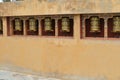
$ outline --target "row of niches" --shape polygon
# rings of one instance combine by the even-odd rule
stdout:
[[[84,31],[85,36],[83,37],[105,37],[107,33],[107,37],[112,38],[119,38],[120,36],[120,16],[113,16],[112,18],[108,18],[105,22],[105,19],[103,18],[98,17],[100,16],[90,16],[90,17],[85,19],[85,22],[82,23],[84,28],[83,33]]]
[[[40,36],[38,35],[45,36],[61,36],[72,37],[73,35],[73,18],[66,17],[62,17],[58,19],[57,20],[51,17],[45,17],[41,19],[32,17],[27,18],[29,19],[24,19],[17,17],[13,18],[9,18],[7,19],[8,33],[9,36],[17,35],[17,36],[21,35],[25,35]],[[3,32],[2,25],[2,21],[1,20],[1,24],[0,29],[2,35]]]
[[[74,33],[75,32],[73,28],[74,28],[74,24],[77,24],[74,21],[73,17],[65,16],[61,16],[57,18],[56,17],[58,16],[52,17],[46,17],[46,16],[41,18],[37,17],[29,17],[25,18],[19,17],[13,17],[7,18],[7,31],[9,36],[17,35],[17,36],[21,35],[25,35],[40,36],[58,36],[73,37]],[[82,25],[77,25],[81,27],[80,34],[82,38],[89,37],[97,38],[98,37],[102,38],[106,37],[111,38],[120,38],[120,16],[114,16],[106,18],[106,16],[102,17],[94,15],[87,17],[83,18],[82,16],[80,23],[82,23]],[[3,22],[1,18],[0,20],[0,33],[2,36],[3,32]]]

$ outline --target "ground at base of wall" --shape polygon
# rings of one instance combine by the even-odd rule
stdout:
[[[0,70],[0,80],[62,80],[60,79],[52,78],[39,76],[32,75],[19,73],[17,72],[13,72],[4,70]]]
[[[103,77],[91,77],[93,78],[89,77],[86,77],[74,76],[71,75],[70,77],[70,75],[66,76],[65,76],[62,78],[63,77],[59,78],[49,77],[34,75],[28,74],[17,72],[6,70],[0,70],[0,80],[108,80],[108,79],[102,76]]]

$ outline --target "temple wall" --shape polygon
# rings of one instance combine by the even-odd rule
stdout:
[[[13,2],[0,3],[0,14],[3,18],[4,31],[3,36],[0,36],[0,62],[1,68],[2,70],[3,66],[10,70],[17,70],[18,66],[20,69],[17,71],[24,72],[24,68],[25,69],[27,73],[27,70],[33,70],[30,72],[42,73],[40,74],[48,75],[46,74],[55,75],[60,75],[57,77],[61,77],[64,75],[70,75],[66,77],[74,76],[72,77],[75,77],[70,79],[73,80],[102,80],[105,78],[104,80],[119,80],[120,76],[120,62],[119,64],[120,56],[120,51],[119,46],[120,48],[120,43],[119,39],[112,40],[98,39],[80,39],[80,19],[81,19],[79,14],[88,13],[115,13],[119,12],[120,4],[119,6],[120,2],[119,0],[113,1],[115,0],[91,0],[87,1],[83,0],[69,0],[69,2],[66,1],[68,0],[39,0],[39,2],[36,0],[32,2],[28,0],[27,2],[27,0],[23,2]],[[72,38],[60,37],[53,37],[33,36],[7,36],[6,16],[18,16],[39,15],[54,15],[56,14],[74,14],[74,37]],[[77,77],[77,76],[81,76],[81,79]],[[85,78],[86,79],[82,79],[82,77]],[[100,79],[96,79],[99,78],[100,76]]]
[[[108,80],[118,79],[120,71],[119,70],[120,65],[119,62],[120,52],[119,50],[120,44],[119,40],[90,39],[80,39],[80,22],[79,24],[80,19],[80,15],[74,15],[74,30],[75,30],[73,38],[59,37],[52,37],[32,36],[7,36],[7,29],[6,24],[5,26],[6,21],[4,21],[4,32],[3,36],[0,36],[0,56],[1,54],[0,59],[1,66],[7,67],[7,69],[11,70],[17,70],[17,67],[21,68],[17,71],[24,72],[24,70],[32,70],[32,72],[35,72],[45,74],[49,73],[55,75],[59,74],[60,75],[77,75],[83,77],[89,78],[90,77],[104,77],[108,78]],[[3,20],[6,20],[6,18],[3,18]],[[12,66],[16,66],[14,67],[12,69]]]

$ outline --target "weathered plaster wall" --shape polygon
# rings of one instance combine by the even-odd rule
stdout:
[[[75,15],[74,18],[74,30],[75,30],[73,38],[68,38],[48,37],[44,37],[36,36],[38,37],[26,36],[7,36],[7,29],[4,21],[4,35],[2,36],[0,36],[0,65],[6,67],[10,70],[17,70],[17,66],[18,67],[20,67],[19,71],[23,72],[28,70],[32,70],[32,72],[35,72],[45,74],[47,75],[49,73],[55,75],[70,75],[67,77],[71,78],[72,76],[77,80],[81,80],[78,78],[77,79],[76,74],[78,76],[87,78],[92,77],[94,78],[103,76],[102,77],[104,78],[105,77],[109,80],[119,80],[120,74],[120,62],[119,64],[120,56],[120,48],[119,50],[120,45],[120,41],[118,40],[98,40],[84,39],[80,39],[80,21],[80,15]],[[3,18],[3,20],[7,19],[5,18]],[[16,67],[12,67],[12,66],[16,66]],[[75,75],[75,77],[74,76],[72,75]]]
[[[120,9],[120,0],[68,0],[70,1],[66,0],[23,0],[25,1],[17,2],[12,2],[0,3],[0,16],[13,16],[18,15],[16,16],[23,15],[43,15],[47,14],[45,15],[56,14],[72,14],[89,13],[112,13],[116,12],[114,13],[120,12],[119,7]]]
[[[64,75],[65,74],[82,76],[83,77],[95,77],[104,76],[108,78],[108,80],[119,80],[120,76],[120,65],[119,61],[120,55],[120,48],[119,50],[120,45],[120,41],[118,40],[98,40],[80,39],[80,15],[75,15],[75,19],[74,30],[75,30],[73,38],[67,38],[41,37],[21,36],[7,36],[6,19],[7,18],[3,18],[4,22],[4,35],[0,37],[0,63],[2,66],[4,65],[10,69],[9,65],[13,65],[16,66],[30,70],[32,70],[35,72],[56,74],[60,74]],[[24,1],[26,2],[14,3],[0,3],[0,16],[15,16],[28,15],[32,15],[59,14],[67,14],[94,13],[107,13],[120,12],[119,10],[120,6],[120,1],[118,0],[69,0],[69,3],[68,0],[38,0],[40,1],[35,0],[31,2],[33,0]],[[24,69],[20,69],[20,71],[24,71]]]

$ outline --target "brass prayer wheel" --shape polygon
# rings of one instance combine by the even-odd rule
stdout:
[[[91,27],[90,28],[90,32],[94,32],[92,33],[96,32],[100,32],[100,21],[99,17],[95,16],[96,17],[91,17],[90,22]]]
[[[22,31],[22,29],[21,20],[19,19],[15,19],[15,30],[18,31]]]
[[[65,32],[70,32],[70,22],[69,18],[62,18],[62,31]]]
[[[36,20],[34,18],[30,18],[32,19],[29,19],[29,30],[32,31],[37,31],[36,24]]]
[[[0,21],[0,31],[2,31],[3,30],[2,21],[1,19]]]
[[[53,31],[52,26],[52,21],[50,17],[46,17],[48,18],[45,18],[45,24],[44,22],[45,28],[44,27],[45,31]]]
[[[120,32],[120,17],[113,17],[113,31],[114,33],[119,32]]]

